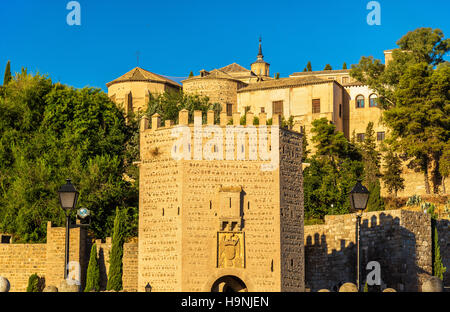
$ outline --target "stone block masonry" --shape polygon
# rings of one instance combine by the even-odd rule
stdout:
[[[280,122],[279,118],[273,117],[273,125],[267,127],[270,142],[264,147],[248,133],[263,129],[258,125],[252,126],[253,114],[247,111],[247,126],[239,125],[240,116],[233,116],[233,126],[227,127],[227,116],[222,112],[220,125],[214,125],[213,111],[208,112],[208,126],[213,126],[220,132],[228,134],[235,129],[248,130],[241,142],[238,137],[216,141],[211,146],[209,139],[201,134],[197,138],[194,125],[188,125],[188,111],[180,111],[179,124],[174,126],[169,121],[162,127],[158,114],[152,117],[150,130],[148,121],[143,119],[141,124],[140,145],[141,160],[140,169],[138,291],[143,291],[148,282],[154,291],[304,291],[303,234],[303,207],[301,159],[301,134],[276,127]],[[193,144],[183,146],[183,152],[189,152],[187,159],[176,160],[172,157],[176,140],[172,130],[190,128],[188,138]],[[225,151],[234,146],[231,157],[211,160],[195,158],[198,145],[203,150]],[[254,149],[271,151],[276,154],[276,166],[271,170],[261,170],[272,164],[269,160],[248,157]],[[266,114],[260,114],[259,119],[266,128]],[[201,112],[195,112],[193,117],[201,117]],[[252,140],[259,143],[249,145]],[[279,134],[271,136],[279,130]]]
[[[431,244],[431,221],[430,216],[421,212],[415,212],[403,210],[392,210],[387,211],[364,213],[362,219],[360,247],[361,247],[361,274],[363,283],[368,272],[364,268],[369,261],[378,261],[381,266],[381,276],[383,284],[399,291],[419,291],[418,273],[432,273]],[[356,282],[356,214],[345,215],[325,216],[325,224],[319,225],[305,226],[306,283],[313,292],[323,288],[336,289],[341,284],[347,282]]]
[[[28,284],[28,280],[31,275],[36,273],[40,277],[44,278],[46,286],[51,285],[58,287],[64,278],[65,242],[65,227],[52,227],[51,222],[47,222],[47,242],[35,244],[17,244],[13,243],[3,244],[0,243],[0,275],[8,279],[11,286],[10,292],[25,292]],[[90,250],[92,243],[83,228],[75,227],[70,228],[70,244],[69,261],[76,261],[80,263],[81,273],[81,281],[82,289],[84,289]],[[124,265],[123,276],[123,286],[125,291],[135,291],[137,288],[137,241],[131,241],[124,244],[124,252],[123,261]],[[111,238],[107,238],[104,244],[100,240],[96,240],[101,276],[101,284],[105,289],[107,280],[107,274],[109,266],[109,252],[111,248]]]

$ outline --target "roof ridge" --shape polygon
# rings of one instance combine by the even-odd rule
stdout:
[[[112,81],[107,83],[106,86],[108,87],[113,84],[122,82],[131,81],[146,81],[166,83],[180,87],[180,84],[170,79],[158,74],[151,72],[140,67],[134,67],[134,68],[117,78]]]

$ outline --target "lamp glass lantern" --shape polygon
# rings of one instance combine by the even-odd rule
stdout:
[[[147,285],[145,287],[145,292],[151,292],[152,290],[152,288],[150,284],[148,282]]]
[[[71,180],[67,179],[65,185],[61,186],[61,187],[58,192],[61,207],[66,211],[68,211],[75,208],[78,199],[79,193],[71,182]]]
[[[362,185],[360,181],[358,181],[351,191],[350,194],[350,204],[353,212],[354,211],[361,211],[361,212],[366,209],[370,193],[366,187]]]

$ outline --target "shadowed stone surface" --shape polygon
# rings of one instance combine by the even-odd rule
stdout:
[[[5,277],[0,276],[0,292],[8,292],[10,289],[10,284],[8,280],[9,279],[3,278]]]
[[[48,286],[46,286],[43,291],[44,292],[58,292],[58,288],[56,286],[50,285]]]
[[[442,280],[435,276],[431,276],[425,280],[422,285],[422,292],[443,292],[443,285]]]

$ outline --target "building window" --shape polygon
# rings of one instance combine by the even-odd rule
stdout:
[[[133,99],[132,94],[130,91],[127,95],[127,113],[129,114],[133,112]]]
[[[341,119],[342,115],[342,104],[339,104],[339,116]]]
[[[265,113],[265,107],[261,107],[260,110],[261,113]]]
[[[1,243],[4,244],[10,244],[11,242],[11,236],[7,235],[2,235],[1,238]]]
[[[370,107],[377,107],[378,105],[378,98],[376,94],[371,94],[369,97],[369,103]]]
[[[358,95],[356,98],[356,108],[364,108],[364,100],[365,100],[363,95]]]
[[[233,105],[231,104],[226,104],[226,110],[227,116],[232,116],[233,110]]]
[[[313,114],[318,113],[320,113],[320,99],[313,99],[312,102],[312,112]]]
[[[348,84],[349,80],[349,77],[343,77],[342,80],[342,84]]]
[[[283,101],[275,101],[273,102],[272,103],[272,114],[283,114]]]
[[[363,133],[358,133],[357,136],[357,141],[359,142],[363,142],[365,137],[365,134]]]
[[[377,132],[377,141],[383,141],[385,138],[385,132]]]

